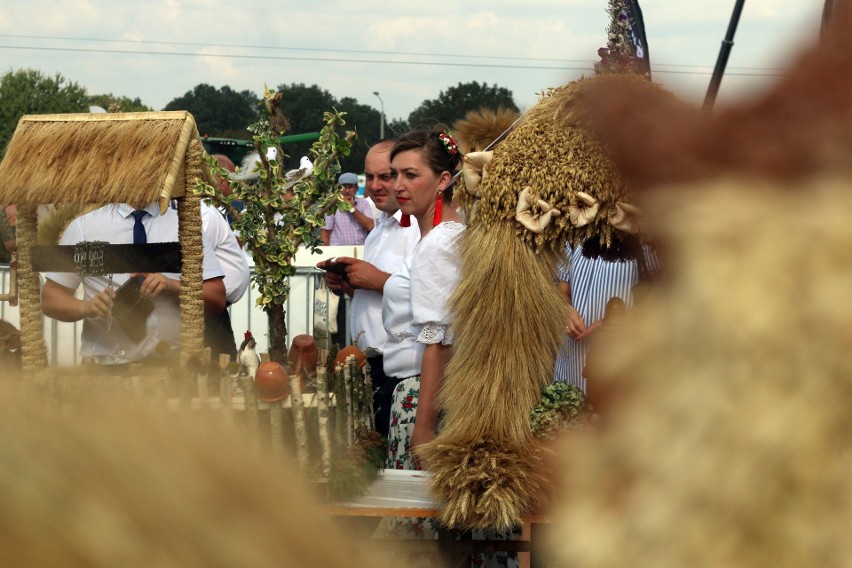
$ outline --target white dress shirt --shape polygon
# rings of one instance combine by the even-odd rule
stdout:
[[[218,209],[202,202],[201,207],[203,230],[224,273],[224,284],[226,291],[226,299],[229,304],[233,304],[240,300],[250,285],[250,271],[246,257],[226,219]]]
[[[153,298],[154,310],[147,319],[147,336],[138,343],[126,336],[114,321],[110,327],[106,318],[92,317],[84,319],[81,341],[81,355],[85,357],[101,355],[112,355],[123,351],[128,360],[136,360],[151,354],[161,340],[175,348],[179,346],[180,316],[178,296],[161,294]],[[82,241],[104,241],[114,244],[133,244],[134,208],[124,204],[106,206],[79,217],[70,223],[61,237],[60,245],[74,245]],[[176,242],[178,238],[178,213],[170,207],[161,217],[158,204],[154,203],[145,208],[150,214],[143,218],[148,243]],[[46,277],[67,288],[75,289],[82,283],[84,287],[84,299],[89,300],[104,290],[109,284],[107,276],[87,276],[83,278],[77,272],[63,273],[50,272]],[[206,237],[202,231],[203,251],[203,262],[202,271],[204,280],[225,275]],[[129,279],[129,274],[114,274],[112,287],[116,289]],[[163,273],[167,278],[180,279],[180,273]]]
[[[408,254],[416,245],[420,237],[420,232],[415,222],[409,227],[400,226],[401,211],[397,211],[393,216],[381,211],[374,228],[366,238],[363,259],[382,271],[391,274],[399,270]],[[382,353],[387,335],[382,322],[382,292],[371,290],[358,289],[354,293],[350,306],[350,330],[353,338],[361,334],[358,340],[358,348],[372,356]]]
[[[457,241],[465,226],[455,222],[442,222],[431,230],[410,253],[399,270],[388,279],[384,288],[382,314],[387,337],[384,349],[383,367],[386,375],[401,379],[420,375],[423,352],[426,344],[452,344],[452,317],[448,305],[450,297],[457,287],[459,276],[459,258],[457,250]]]

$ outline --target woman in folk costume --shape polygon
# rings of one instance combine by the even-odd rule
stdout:
[[[451,196],[447,190],[461,157],[458,145],[448,133],[437,128],[430,131],[415,131],[405,135],[395,144],[390,154],[395,194],[403,214],[402,225],[413,220],[419,227],[422,238],[405,260],[401,269],[390,277],[384,287],[382,312],[384,325],[388,333],[384,356],[385,373],[400,380],[394,392],[389,439],[388,469],[417,469],[410,449],[414,446],[430,441],[435,437],[438,415],[437,393],[443,380],[443,373],[452,342],[451,317],[446,303],[458,280],[457,238],[464,228],[461,217],[451,205]]]

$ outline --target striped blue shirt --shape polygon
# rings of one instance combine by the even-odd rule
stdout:
[[[572,304],[587,326],[603,318],[607,302],[614,297],[619,297],[624,301],[628,309],[632,306],[634,286],[639,282],[639,270],[635,260],[613,262],[598,258],[588,258],[582,255],[582,246],[572,248],[570,244],[566,249],[565,256],[559,268],[558,276],[560,280],[570,284]],[[566,334],[565,340],[557,355],[554,372],[554,381],[563,381],[576,386],[585,392],[586,382],[583,373],[590,338],[578,342]],[[648,246],[642,246],[649,272],[653,273],[659,271],[659,262]]]

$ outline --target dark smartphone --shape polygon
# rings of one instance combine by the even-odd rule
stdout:
[[[335,262],[330,262],[324,266],[323,269],[324,270],[346,277],[346,269],[348,265],[345,263]],[[333,261],[334,258],[328,260]]]
[[[146,336],[146,320],[155,307],[151,300],[140,298],[141,279],[131,278],[117,289],[113,302],[112,315],[119,326],[129,338],[138,343]]]

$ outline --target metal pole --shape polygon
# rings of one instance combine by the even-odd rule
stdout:
[[[704,104],[704,108],[709,110],[713,107],[726,66],[729,55],[733,46],[733,40],[745,0],[737,0],[734,9],[725,38],[722,42],[722,45],[705,99]]]
[[[384,138],[384,123],[385,125],[384,116],[384,112],[383,101],[378,91],[374,91],[373,94],[379,99],[381,107],[380,127],[380,139],[383,140]]]

